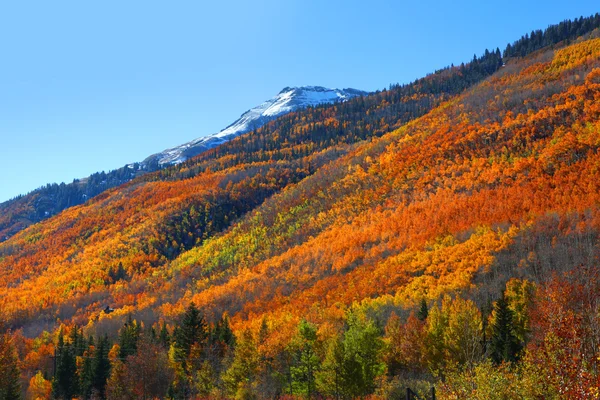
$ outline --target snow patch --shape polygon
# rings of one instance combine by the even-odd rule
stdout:
[[[286,87],[279,94],[242,114],[239,119],[218,133],[198,138],[189,142],[154,155],[147,158],[143,163],[157,162],[160,166],[178,164],[202,152],[215,147],[235,137],[261,127],[266,123],[282,115],[305,107],[344,101],[367,93],[353,89],[332,89],[316,86],[306,86],[304,87]]]

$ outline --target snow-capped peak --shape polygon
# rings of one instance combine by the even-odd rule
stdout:
[[[181,163],[187,159],[219,145],[235,137],[260,127],[266,123],[286,113],[310,106],[347,100],[367,93],[354,89],[332,89],[316,86],[304,86],[302,87],[286,87],[274,97],[247,111],[236,121],[218,133],[199,138],[187,143],[151,156],[146,159],[143,163],[152,163],[156,162],[160,165]]]

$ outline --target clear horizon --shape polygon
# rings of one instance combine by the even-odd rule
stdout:
[[[451,64],[466,62],[488,49],[501,48],[532,30],[600,11],[592,1],[568,2],[551,1],[490,3],[470,2],[404,4],[390,1],[373,1],[368,4],[358,1],[267,1],[252,2],[232,1],[215,4],[187,1],[172,2],[168,7],[152,1],[85,3],[70,1],[45,2],[35,1],[2,5],[0,38],[5,62],[0,67],[0,157],[9,170],[0,186],[0,203],[49,183],[69,182],[103,170],[108,171],[185,142],[222,130],[244,112],[277,94],[283,87],[309,85],[374,91],[395,83],[406,83]]]

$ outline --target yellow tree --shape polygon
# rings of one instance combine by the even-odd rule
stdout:
[[[30,379],[29,386],[27,393],[27,399],[32,400],[43,400],[51,398],[52,390],[52,383],[48,380],[45,379],[40,370]]]
[[[448,316],[448,325],[444,335],[444,339],[448,361],[453,364],[461,365],[465,365],[470,368],[482,357],[482,321],[480,312],[474,303],[470,300],[464,300],[460,298],[456,298],[450,304],[444,303],[448,308],[446,312]]]

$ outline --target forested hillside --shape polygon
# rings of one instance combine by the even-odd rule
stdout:
[[[598,271],[600,216],[600,39],[598,14],[566,30],[554,27],[509,45],[502,60],[499,50],[488,52],[466,64],[441,70],[413,83],[344,102],[294,112],[182,164],[143,176],[18,233],[0,246],[0,316],[9,332],[0,342],[0,355],[6,354],[6,390],[16,391],[15,380],[32,397],[181,398],[402,397],[407,386],[423,394],[435,386],[439,398],[543,398],[590,399],[598,397],[600,277]],[[50,356],[56,354],[56,370]]]
[[[49,184],[34,190],[28,194],[22,195],[0,204],[0,242],[7,240],[14,234],[27,227],[57,214],[70,207],[82,204],[106,190],[123,184],[142,174],[159,169],[156,165],[143,165],[136,163],[112,171],[95,173],[84,179],[77,179],[70,183]]]
[[[89,306],[93,310],[99,301],[110,301],[115,285],[109,274],[120,264],[130,280],[145,282],[148,275],[157,274],[156,267],[171,268],[169,261],[228,227],[234,221],[274,194],[316,172],[323,166],[349,152],[360,142],[370,137],[376,137],[421,115],[473,82],[481,79],[500,67],[499,52],[487,54],[466,65],[446,69],[407,86],[331,106],[323,106],[289,114],[252,133],[237,138],[190,161],[139,178],[115,190],[108,191],[81,207],[74,207],[42,224],[34,226],[4,243],[0,250],[3,257],[2,264],[12,266],[3,269],[0,277],[7,288],[4,311],[9,321],[20,326],[34,316],[37,321],[45,319],[53,323],[56,313],[62,318],[88,316]],[[64,295],[75,303],[65,308]],[[36,300],[22,294],[31,290]],[[10,300],[10,291],[22,300]],[[455,77],[464,75],[464,81]]]

